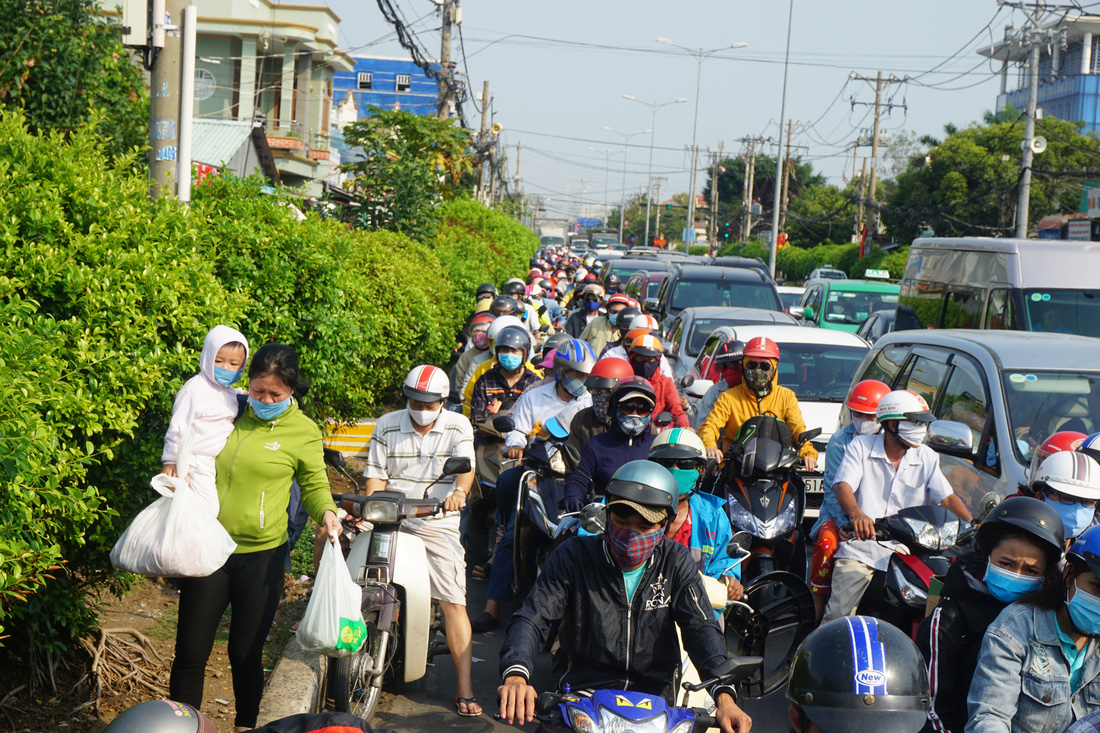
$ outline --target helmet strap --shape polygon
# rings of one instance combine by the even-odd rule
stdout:
[[[884,433],[888,435],[903,451],[908,451],[911,447],[901,439],[897,427],[897,421],[892,421],[895,423],[892,429],[883,424],[882,428]]]

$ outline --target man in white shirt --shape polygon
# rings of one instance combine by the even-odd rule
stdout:
[[[459,513],[464,506],[474,478],[473,470],[428,486],[442,473],[443,464],[451,457],[466,457],[474,461],[472,425],[464,415],[442,410],[442,402],[449,392],[449,381],[442,370],[430,365],[414,367],[406,379],[403,391],[408,399],[408,408],[386,414],[377,421],[372,437],[365,471],[367,495],[383,490],[400,491],[412,499],[432,498],[442,502],[444,513],[433,518],[404,520],[402,530],[416,535],[424,542],[430,571],[431,596],[439,601],[445,620],[447,643],[452,655],[458,681],[456,708],[461,716],[479,716],[482,710],[474,696],[471,677],[472,652],[469,619],[465,610],[466,583],[465,560],[459,532]]]
[[[840,505],[851,518],[856,541],[842,542],[837,552],[832,584],[832,594],[826,607],[822,623],[854,614],[876,570],[886,571],[892,551],[888,544],[875,541],[874,520],[894,514],[904,508],[922,505],[939,505],[969,522],[972,517],[940,470],[938,455],[923,443],[932,415],[924,398],[909,390],[894,390],[880,399],[875,418],[884,427],[880,434],[857,436],[849,446],[835,478],[834,485]],[[847,541],[851,536],[841,532],[841,538]]]

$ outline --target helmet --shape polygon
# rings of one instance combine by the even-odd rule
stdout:
[[[780,353],[778,345],[772,340],[765,337],[754,337],[747,342],[744,347],[744,357],[749,357],[766,358],[780,360]]]
[[[605,489],[606,502],[609,507],[615,504],[625,504],[636,510],[648,521],[656,523],[669,519],[676,514],[679,491],[678,485],[674,477],[665,467],[647,460],[636,460],[628,462],[616,470]]]
[[[528,277],[531,278],[538,278],[542,277],[543,273],[542,268],[534,267],[529,270]]]
[[[529,356],[531,345],[531,336],[529,331],[523,326],[512,325],[506,327],[499,332],[494,340],[493,348],[495,353],[502,346],[518,349],[522,351],[524,359]]]
[[[1085,566],[1100,578],[1100,529],[1096,527],[1090,527],[1077,538],[1066,555],[1066,560],[1074,564]]]
[[[633,319],[642,314],[641,311],[636,307],[632,305],[628,305],[617,313],[615,325],[618,327],[624,327],[628,328]],[[617,295],[611,297],[614,298],[619,296]],[[628,298],[632,303],[632,300]]]
[[[1040,463],[1046,458],[1056,452],[1078,450],[1100,461],[1100,451],[1085,447],[1084,443],[1090,439],[1078,431],[1060,431],[1051,435],[1036,448],[1032,456],[1028,473],[1029,477],[1034,476]],[[1097,445],[1100,447],[1100,440]]]
[[[706,460],[706,450],[702,441],[696,433],[684,428],[673,428],[657,435],[650,447],[649,456],[650,460],[697,460],[701,466]]]
[[[881,398],[891,391],[889,386],[879,380],[869,379],[857,383],[849,393],[846,404],[849,409],[862,413],[875,414]]]
[[[915,392],[908,390],[894,390],[881,397],[876,410],[876,420],[881,423],[886,420],[907,420],[921,422],[932,422],[934,418],[925,399]]]
[[[663,352],[660,341],[654,336],[650,334],[646,334],[638,336],[631,341],[631,354],[636,354],[640,356],[657,357],[661,356]]]
[[[628,307],[633,302],[630,297],[622,293],[617,293],[610,296],[607,302],[607,306],[610,306],[618,304]]]
[[[515,315],[518,309],[518,304],[512,297],[504,296],[498,296],[493,300],[490,308],[490,312],[497,316],[510,315]]]
[[[656,405],[656,395],[654,387],[647,379],[632,375],[621,378],[613,389],[610,397],[608,410],[609,414],[614,413],[620,401],[635,397],[641,397]]]
[[[1036,539],[1040,545],[1055,561],[1061,557],[1065,546],[1065,536],[1063,524],[1057,512],[1045,502],[1031,497],[1015,496],[1004,500],[994,508],[978,528],[977,539],[979,547],[988,554],[1002,535],[1007,532],[1023,532]]]
[[[589,273],[584,267],[580,267],[575,269],[575,281],[581,281]]]
[[[487,330],[495,320],[495,316],[486,312],[475,314],[471,319],[469,327],[471,331],[476,330]]]
[[[510,315],[498,316],[492,323],[489,328],[488,333],[490,340],[495,340],[502,330],[507,327],[514,326],[524,327],[522,322],[517,317]]]
[[[104,733],[217,733],[217,728],[204,714],[189,705],[164,699],[144,702],[127,709],[115,718],[106,728]]]
[[[615,286],[619,286],[621,284],[621,280],[619,276],[615,273],[611,273],[605,280],[605,285],[609,287]]]
[[[632,347],[634,341],[638,338],[652,334],[648,328],[632,328],[624,334],[624,347],[629,352]]]
[[[655,331],[659,329],[659,324],[653,316],[646,314],[641,314],[637,316],[630,322],[629,327],[632,330],[638,328],[644,328],[650,331]]]
[[[555,349],[571,340],[568,332],[560,331],[551,335],[544,340],[541,345],[541,349],[543,354]]]
[[[633,369],[626,360],[615,357],[606,357],[595,362],[585,385],[590,389],[613,389],[620,379],[633,376]]]
[[[867,616],[849,616],[826,623],[813,632],[802,642],[793,659],[786,695],[787,699],[800,708],[814,725],[827,733],[843,731],[847,733],[916,732],[922,730],[930,704],[927,667],[917,647],[906,634],[888,623]]]
[[[507,280],[502,287],[502,293],[515,296],[523,296],[526,291],[526,286],[524,282],[517,278],[512,278]]]
[[[1088,436],[1083,439],[1080,444],[1075,450],[1089,455],[1096,460],[1100,462],[1100,432]],[[1052,435],[1049,440],[1054,439]]]
[[[448,396],[450,387],[449,380],[444,371],[432,365],[422,365],[413,368],[409,373],[404,382],[403,391],[406,397],[427,402],[431,402],[444,399]]]
[[[566,370],[575,370],[589,375],[597,361],[591,346],[585,341],[577,339],[572,339],[556,347],[557,352],[555,356],[553,365],[555,374],[560,381],[562,372]]]
[[[713,358],[714,365],[724,365],[741,361],[744,354],[744,343],[739,340],[733,340],[722,343],[717,349]]]
[[[476,296],[479,300],[483,296],[490,296],[495,298],[498,293],[497,288],[491,283],[484,283],[479,285],[476,291]]]
[[[1041,462],[1035,475],[1031,477],[1031,488],[1042,489],[1036,484],[1044,484],[1053,490],[1080,499],[1091,500],[1100,499],[1100,465],[1088,455],[1074,451],[1062,451],[1048,457]]]
[[[594,294],[602,300],[605,294],[604,288],[596,283],[591,283],[584,286],[582,293],[583,296]]]

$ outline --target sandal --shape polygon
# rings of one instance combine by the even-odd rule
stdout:
[[[458,715],[464,717],[476,717],[481,716],[483,711],[479,709],[477,712],[470,712],[471,706],[475,705],[480,709],[480,705],[475,697],[459,697],[455,699],[455,707]],[[467,712],[463,712],[462,706],[465,706]]]

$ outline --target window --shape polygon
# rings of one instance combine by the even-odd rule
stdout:
[[[882,349],[869,366],[862,378],[863,380],[872,379],[881,381],[892,387],[897,376],[908,354],[908,350],[905,346],[889,345]]]
[[[919,282],[906,282],[902,285],[895,326],[896,331],[929,328],[939,328],[944,299],[944,285],[938,282],[923,281]]]
[[[998,329],[1015,330],[1017,326],[1015,311],[1010,291],[1002,288],[991,291],[986,315],[985,328],[990,329]]]
[[[410,75],[400,74],[396,76],[396,92],[400,93],[409,91],[411,87],[411,79]]]
[[[684,326],[683,320],[681,318],[677,318],[669,332],[668,340],[671,342],[672,355],[678,355],[680,350],[680,341],[683,334]]]
[[[690,307],[716,306],[757,308],[765,310],[781,310],[773,289],[766,283],[734,282],[708,279],[692,280],[683,279],[677,283],[671,299],[671,306],[678,309]]]
[[[926,356],[918,356],[908,378],[905,388],[915,392],[924,398],[930,407],[934,406],[935,399],[948,368],[945,362]]]
[[[988,420],[989,412],[985,389],[976,371],[965,362],[956,357],[952,372],[944,389],[943,399],[937,417],[961,423],[970,428],[972,435],[972,444],[975,450],[980,449],[980,441]],[[989,466],[997,464],[995,460]]]
[[[946,306],[943,323],[943,328],[979,328],[981,324],[982,291],[970,289],[952,288],[946,300]]]
[[[357,75],[357,89],[362,90],[372,90],[372,72],[359,72]]]

